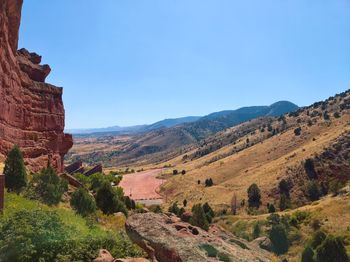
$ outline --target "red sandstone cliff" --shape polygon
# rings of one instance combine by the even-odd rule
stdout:
[[[9,150],[14,144],[18,144],[21,148],[24,154],[26,163],[31,170],[36,171],[47,165],[48,161],[61,172],[63,168],[63,158],[72,145],[72,139],[71,135],[64,134],[64,109],[62,99],[62,88],[45,83],[45,79],[52,69],[47,65],[40,65],[41,57],[35,53],[31,53],[24,49],[17,51],[18,45],[18,37],[21,15],[21,11],[23,0],[0,0],[0,154],[6,155]]]

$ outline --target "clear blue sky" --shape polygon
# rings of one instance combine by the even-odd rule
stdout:
[[[129,125],[149,123],[165,118],[192,115],[203,115],[216,111],[251,105],[267,105],[279,100],[289,100],[300,105],[307,105],[350,88],[350,0],[249,0],[245,1],[221,0],[24,0],[20,40],[20,46],[43,55],[43,62],[50,64],[53,70],[47,82],[64,87],[64,102],[66,110],[66,128],[102,127],[116,125]]]

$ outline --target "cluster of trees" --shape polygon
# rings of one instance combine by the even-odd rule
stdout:
[[[73,221],[63,221],[61,213],[56,211],[56,209],[43,207],[39,209],[22,209],[18,211],[11,212],[7,212],[6,216],[2,216],[0,220],[0,261],[92,261],[97,255],[99,248],[107,248],[113,255],[118,257],[133,256],[138,256],[142,255],[140,250],[130,243],[126,235],[119,232],[110,232],[104,231],[96,227],[91,231],[86,225],[86,221],[77,219]],[[68,185],[66,181],[58,176],[53,168],[49,166],[37,174],[33,174],[33,179],[28,179],[21,150],[15,145],[6,158],[4,170],[6,187],[9,192],[14,192],[30,199],[36,199],[50,206],[57,205],[62,199],[63,194],[67,191]],[[76,212],[83,216],[87,216],[95,212],[99,205],[93,196],[84,188],[79,188],[72,194],[71,205]],[[86,230],[80,230],[86,226]],[[102,192],[99,188],[98,192]],[[101,186],[101,189],[106,187]]]
[[[62,199],[63,194],[68,191],[68,185],[67,181],[59,177],[54,169],[50,166],[35,174],[29,183],[28,182],[26,170],[24,165],[23,156],[18,146],[14,146],[6,158],[4,170],[6,188],[10,192],[15,192],[18,194],[24,191],[24,196],[30,199],[37,200],[50,206],[59,204]],[[77,176],[84,185],[84,187],[78,189],[72,194],[70,202],[73,209],[79,214],[83,216],[88,216],[94,213],[98,208],[105,214],[110,214],[118,212],[123,212],[126,216],[128,213],[128,209],[136,209],[136,203],[126,195],[125,197],[122,188],[118,187],[112,187],[111,183],[119,183],[120,178],[112,174],[106,175],[98,173],[89,177],[81,176]],[[96,193],[95,197],[87,190],[89,189]]]
[[[173,171],[173,175],[175,175],[179,174],[179,171],[175,169]],[[186,170],[182,170],[181,173],[183,175],[187,174],[186,173]]]
[[[193,225],[201,228],[205,230],[209,230],[209,224],[212,223],[215,214],[213,210],[208,203],[204,203],[206,204],[196,204],[191,208],[192,214],[189,223]],[[182,215],[186,212],[185,208],[188,204],[186,198],[183,202],[183,207],[179,207],[177,202],[175,202],[169,207],[168,211],[176,215],[182,219]]]
[[[214,212],[208,203],[203,204],[205,205],[199,204],[195,204],[192,208],[192,216],[189,222],[193,225],[196,226],[197,226],[207,231],[209,228],[209,224],[213,222],[212,221],[215,215]]]
[[[295,136],[300,136],[301,135],[301,131],[302,131],[301,127],[297,127],[299,128],[294,129],[294,132]]]
[[[39,200],[44,203],[48,205],[57,205],[61,200],[63,195],[68,189],[68,185],[66,181],[57,176],[54,169],[49,166],[48,168],[44,169],[38,174],[34,174],[33,179],[28,183],[27,173],[24,165],[23,156],[18,146],[15,145],[9,153],[5,161],[4,173],[5,177],[5,185],[9,193],[10,192],[15,192],[19,194],[25,190],[24,194],[27,198]]]
[[[214,185],[212,178],[208,178],[210,179],[206,179],[205,182],[205,187],[210,187]]]
[[[349,258],[346,252],[343,241],[340,237],[336,237],[332,235],[328,235],[324,232],[318,229],[313,235],[306,246],[302,254],[301,262],[331,262],[335,261],[340,262],[348,262]]]
[[[32,209],[28,210],[22,209],[9,216],[1,219],[0,228],[0,261],[92,261],[97,255],[99,248],[107,248],[115,257],[130,257],[141,256],[142,252],[133,245],[128,239],[126,235],[119,232],[106,232],[95,228],[90,231],[87,227],[85,232],[80,231],[80,227],[86,227],[86,224],[66,224],[56,211],[45,209]]]

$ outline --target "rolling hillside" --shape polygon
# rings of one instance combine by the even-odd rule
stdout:
[[[278,116],[284,113],[295,111],[298,107],[292,103],[285,101],[281,101],[268,106],[256,106],[218,112],[205,116],[195,121],[197,117],[164,120],[156,123],[148,127],[150,131],[145,131],[137,134],[121,135],[117,136],[112,134],[104,135],[86,135],[75,138],[74,148],[69,153],[66,158],[69,161],[82,160],[88,163],[102,162],[106,166],[113,166],[142,165],[159,163],[172,158],[194,147],[202,140],[216,133],[249,120],[259,117],[264,117],[266,118]],[[96,150],[97,146],[100,150]]]
[[[299,206],[308,203],[306,185],[309,180],[305,164],[306,159],[313,161],[318,183],[324,182],[328,184],[334,179],[344,182],[350,179],[349,147],[350,133],[350,92],[348,91],[336,96],[277,118],[258,118],[225,130],[207,138],[191,150],[167,162],[179,170],[185,169],[187,172],[185,176],[173,176],[162,188],[162,193],[170,199],[181,202],[185,199],[191,203],[207,201],[218,209],[229,207],[232,196],[236,194],[240,202],[247,197],[247,188],[253,183],[257,183],[262,191],[262,205],[269,203],[277,204],[279,196],[278,183],[284,177],[290,184],[292,206]],[[215,185],[211,187],[205,187],[203,182],[211,177]]]

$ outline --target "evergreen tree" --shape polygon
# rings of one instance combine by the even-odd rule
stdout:
[[[254,239],[258,238],[260,236],[261,232],[261,227],[259,222],[256,222],[254,225],[252,234],[253,238]]]
[[[307,190],[308,196],[311,201],[314,201],[319,200],[319,199],[321,195],[318,185],[315,181],[310,181],[307,186]]]
[[[349,262],[349,258],[347,255],[343,242],[340,238],[331,236],[328,236],[323,242],[316,250],[316,262]]]
[[[96,210],[96,206],[95,199],[89,194],[87,190],[81,187],[82,188],[79,188],[73,193],[71,198],[70,203],[73,209],[79,214],[84,217],[89,215],[95,212]]]
[[[178,215],[180,210],[178,206],[177,202],[175,202],[170,206],[168,211],[171,213],[176,214],[174,215]]]
[[[205,230],[208,230],[209,228],[209,224],[206,217],[205,213],[201,205],[202,204],[197,204],[192,207],[192,216],[190,220],[190,224],[197,226]]]
[[[280,196],[280,201],[279,206],[281,211],[282,211],[290,207],[290,201],[288,197],[283,193]]]
[[[288,242],[287,233],[284,226],[281,224],[274,224],[269,232],[269,237],[273,245],[274,251],[276,254],[280,255],[286,253],[288,250]]]
[[[316,179],[317,177],[317,173],[315,169],[314,163],[312,159],[306,159],[304,164],[304,168],[310,180],[311,179]]]
[[[34,197],[49,205],[57,205],[61,200],[63,195],[68,189],[68,185],[67,181],[59,177],[56,172],[52,167],[47,167],[49,168],[44,169],[38,174],[34,177],[31,183],[31,188],[33,188],[34,193]]]
[[[15,145],[9,153],[5,161],[4,173],[5,177],[5,185],[8,190],[9,191],[13,191],[19,193],[27,184],[27,176],[24,164],[23,157],[22,153],[17,145]]]
[[[289,198],[290,196],[290,187],[288,182],[284,179],[282,179],[279,183],[279,188],[280,194],[284,194],[285,196]]]
[[[213,218],[214,218],[215,214],[214,212],[208,203],[206,202],[203,206],[203,210],[206,216],[208,222],[211,223]]]
[[[261,195],[259,187],[254,183],[249,187],[247,191],[248,195],[248,203],[249,207],[252,207],[259,208],[259,207],[261,203]]]
[[[276,210],[273,204],[269,204],[268,207],[268,211],[269,213],[273,213],[277,211]]]
[[[312,262],[316,261],[314,259],[314,253],[313,249],[309,246],[308,246],[303,250],[302,255],[301,262]]]
[[[126,207],[123,201],[120,200],[117,193],[108,182],[104,182],[97,192],[96,197],[96,201],[97,207],[101,209],[104,214],[111,214],[115,213],[120,212],[124,213],[127,217],[128,212]]]

